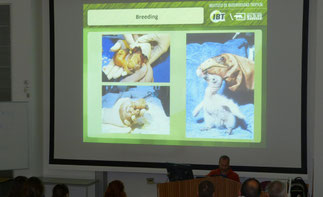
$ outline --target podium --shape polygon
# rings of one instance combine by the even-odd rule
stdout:
[[[209,181],[214,184],[215,190],[215,196],[220,197],[238,197],[241,186],[242,185],[238,182],[225,178],[221,176],[216,176],[218,177],[209,177],[189,180],[163,183],[157,185],[157,189],[158,197],[197,197],[198,193],[198,187],[200,182],[205,181]]]

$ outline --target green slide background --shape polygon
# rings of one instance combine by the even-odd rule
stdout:
[[[263,2],[264,7],[260,8],[234,8],[229,11],[234,13],[245,12],[262,12],[264,21],[248,21],[240,22],[228,20],[220,23],[212,23],[209,18],[211,12],[216,9],[221,11],[226,9],[210,8],[208,7],[211,2],[139,3],[134,3],[124,4],[120,3],[108,4],[84,4],[83,53],[84,53],[83,60],[83,122],[83,136],[84,142],[107,143],[132,144],[171,145],[196,146],[240,146],[238,147],[250,146],[254,143],[261,143],[265,147],[265,119],[266,77],[265,73],[266,69],[266,25],[267,1],[249,1],[249,3],[254,2]],[[255,32],[255,93],[254,102],[255,106],[254,121],[254,139],[250,140],[234,139],[221,139],[185,138],[186,107],[185,105],[186,93],[186,72],[186,33],[231,33],[233,32]],[[101,76],[102,56],[102,35],[131,33],[140,34],[156,32],[161,32],[165,33],[169,33],[171,37],[170,56],[170,63],[171,73],[170,83],[120,83],[102,82]],[[140,134],[133,135],[125,134],[109,134],[101,132],[102,119],[101,115],[102,103],[102,85],[125,85],[170,86],[170,135],[162,135]],[[154,8],[171,7],[193,7],[205,7],[205,16],[203,25],[166,25],[144,26],[132,26],[92,27],[87,26],[87,10],[92,9]]]

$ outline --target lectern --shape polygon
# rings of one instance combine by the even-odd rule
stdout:
[[[209,177],[189,180],[172,182],[165,183],[159,184],[157,186],[158,197],[197,197],[199,183],[206,180],[212,182],[215,188],[215,196],[220,197],[238,197],[241,185],[240,183],[220,176],[216,176],[218,177]]]

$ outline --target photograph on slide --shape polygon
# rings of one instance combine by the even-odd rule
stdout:
[[[159,86],[102,86],[102,133],[115,133],[136,134],[145,134],[166,135],[170,135],[170,122],[169,113],[170,109],[169,100],[169,87]]]
[[[170,34],[154,33],[149,34],[128,34],[106,35],[102,35],[102,81],[107,82],[170,82],[170,53],[169,49],[170,45]]]
[[[255,71],[255,67],[260,66],[255,64],[255,34],[252,32],[234,33],[197,33],[187,34],[186,63],[186,87],[190,87],[186,89],[186,137],[191,138],[232,139],[254,139],[254,115],[255,107],[254,103]]]

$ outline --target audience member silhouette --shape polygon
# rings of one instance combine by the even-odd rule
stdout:
[[[254,178],[249,178],[242,184],[241,191],[241,195],[245,197],[260,197],[261,193],[261,186],[259,182],[259,181]]]
[[[113,180],[115,181],[110,182],[105,193],[104,197],[127,197],[127,196],[124,190],[124,185],[121,181],[117,180]]]
[[[68,187],[64,184],[59,184],[55,185],[55,186],[52,191],[52,197],[69,197],[69,191]]]
[[[268,186],[267,190],[268,194],[269,197],[287,197],[286,187],[285,186],[282,182],[278,181],[273,181],[275,182],[271,182]]]
[[[31,177],[25,181],[23,188],[23,193],[22,197],[43,197],[44,193],[44,187],[42,182],[39,178],[35,177]]]
[[[24,183],[28,180],[27,179],[25,176],[18,176],[13,180],[13,184],[9,192],[8,197],[20,197],[22,196]]]

